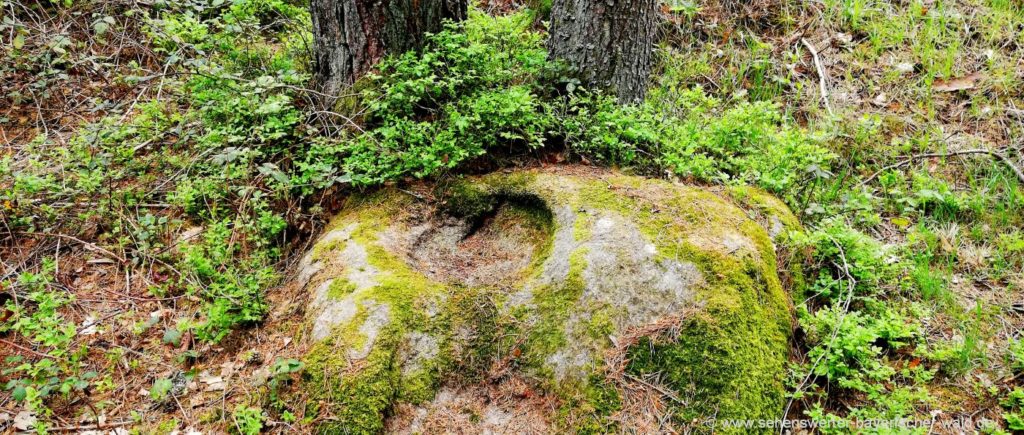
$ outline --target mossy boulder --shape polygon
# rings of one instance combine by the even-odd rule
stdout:
[[[782,415],[783,377],[791,328],[791,308],[777,271],[773,221],[787,228],[798,224],[782,203],[756,190],[716,191],[583,168],[563,167],[474,177],[435,188],[428,196],[390,188],[351,199],[303,261],[297,279],[310,293],[304,337],[310,344],[304,389],[325,405],[323,432],[372,433],[383,432],[416,433],[458,424],[471,433],[527,427],[555,432],[647,431],[667,420],[678,429],[710,430],[700,425],[707,419],[771,419]],[[451,415],[468,416],[455,423]]]

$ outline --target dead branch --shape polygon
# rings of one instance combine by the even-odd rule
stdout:
[[[819,84],[822,101],[830,116],[834,114],[830,105],[827,87],[827,80],[821,60],[817,51],[805,38],[801,38],[801,42],[807,47],[811,54],[816,68],[819,79]]]
[[[899,168],[904,166],[915,160],[930,158],[943,158],[962,155],[986,154],[999,160],[1007,166],[1016,176],[1021,183],[1024,183],[1024,172],[1005,154],[1001,152],[985,149],[971,149],[944,153],[930,153],[914,155],[892,165],[887,166],[877,171],[867,178],[859,183],[857,187],[865,185],[870,182],[882,173],[889,170]]]
[[[9,341],[5,339],[0,339],[0,343],[1,342],[12,347],[35,355],[44,358],[51,358],[51,356],[17,344]]]
[[[80,244],[85,248],[90,251],[105,255],[123,264],[129,263],[126,259],[106,249],[94,244],[77,238],[73,236],[63,234],[55,233],[25,232],[19,233],[27,236],[48,237],[55,237],[64,239],[74,241]]]

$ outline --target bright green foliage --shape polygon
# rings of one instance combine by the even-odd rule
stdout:
[[[292,380],[292,376],[302,372],[305,367],[301,361],[291,358],[287,359],[277,358],[270,368],[270,378],[267,383],[270,389],[271,402],[280,402],[280,389]],[[275,403],[275,405],[280,405],[280,403]]]
[[[215,0],[180,3],[158,2],[143,30],[166,57],[169,73],[155,78],[135,66],[110,80],[133,84],[145,82],[159,99],[123,105],[132,113],[117,112],[81,126],[64,142],[41,135],[26,145],[28,159],[0,158],[0,212],[4,217],[6,231],[95,235],[86,237],[112,254],[102,254],[121,266],[153,272],[149,291],[158,297],[173,296],[182,304],[196,299],[201,309],[199,317],[177,319],[177,328],[160,328],[173,343],[188,329],[202,340],[219,341],[235,328],[262,320],[267,308],[262,292],[277,283],[280,239],[287,225],[280,201],[295,191],[306,195],[336,181],[337,169],[327,172],[320,150],[310,151],[314,143],[298,140],[308,134],[301,126],[307,115],[298,109],[296,86],[307,82],[302,29],[308,24],[305,8],[280,0]],[[76,348],[76,325],[61,315],[71,295],[51,282],[51,265],[39,271],[22,273],[20,278],[0,282],[0,287],[16,289],[28,297],[5,303],[14,315],[0,324],[0,332],[17,333],[49,357],[30,363],[20,356],[7,361],[4,374],[10,381],[4,386],[44,420],[50,414],[47,401],[103,385],[102,377],[84,367],[95,362],[83,360],[88,350]],[[186,228],[198,228],[200,233],[184,240],[173,239]]]
[[[804,306],[798,312],[801,323],[807,332],[807,344],[814,346],[808,355],[808,360],[817,362],[813,373],[817,376],[823,376],[843,387],[865,392],[881,386],[873,382],[885,381],[895,374],[895,369],[885,364],[881,357],[886,349],[900,349],[916,341],[920,335],[920,325],[909,321],[909,316],[890,308],[871,309],[843,312],[841,306],[834,305],[817,310],[812,316]]]
[[[819,276],[798,308],[798,319],[805,334],[806,356],[803,363],[794,365],[790,381],[795,390],[794,398],[806,400],[820,395],[807,382],[827,383],[835,392],[852,395],[861,399],[844,414],[837,414],[814,401],[806,412],[813,420],[834,425],[827,432],[845,433],[853,422],[874,419],[894,419],[914,417],[917,407],[931,400],[924,386],[935,374],[935,370],[915,363],[908,366],[896,363],[900,353],[913,351],[925,354],[922,320],[929,312],[921,305],[893,305],[884,301],[886,291],[899,290],[892,286],[909,267],[896,249],[881,244],[874,239],[838,220],[825,221],[816,231],[792,234],[791,243],[798,249],[811,251],[809,258]]]
[[[992,355],[987,324],[1003,303],[964,304],[956,286],[976,285],[999,298],[1024,287],[1024,190],[1009,169],[985,155],[902,160],[914,154],[1010,144],[1020,135],[1018,123],[1022,6],[1014,1],[949,2],[868,0],[828,0],[811,8],[785,2],[779,16],[815,12],[810,22],[825,22],[834,36],[823,53],[835,116],[822,113],[812,64],[800,41],[779,45],[771,29],[697,25],[713,4],[671,2],[686,38],[662,46],[659,72],[646,104],[626,106],[561,76],[561,66],[548,63],[538,23],[551,1],[530,0],[542,15],[516,13],[494,18],[474,10],[469,20],[433,36],[426,51],[395,55],[381,63],[380,75],[359,82],[356,93],[353,123],[324,128],[324,116],[305,105],[309,17],[302,2],[283,0],[192,0],[185,2],[158,1],[133,11],[165,74],[124,61],[108,84],[148,87],[137,102],[88,102],[107,116],[76,127],[71,137],[20,138],[13,155],[0,155],[0,210],[6,232],[74,235],[111,251],[120,269],[154,271],[152,294],[200,304],[200,312],[166,327],[140,326],[136,332],[165,331],[164,341],[174,344],[188,330],[203,340],[220,341],[234,328],[260,321],[268,308],[262,292],[278,283],[282,243],[296,235],[297,216],[317,216],[318,195],[342,184],[374,184],[492,166],[546,152],[567,152],[571,159],[621,167],[637,173],[715,184],[753,184],[784,198],[811,231],[778,239],[807,277],[793,303],[799,306],[801,364],[793,365],[790,383],[804,408],[794,407],[817,421],[852,422],[871,418],[924,417],[933,398],[925,387],[934,374],[942,384],[961,382],[990,361],[1004,360],[1017,373],[1024,367],[1024,351],[1018,341]],[[0,328],[48,357],[10,357],[3,371],[11,397],[46,420],[48,403],[100,389],[108,377],[92,371],[66,314],[74,298],[52,280],[52,264],[9,275],[0,286],[20,296],[3,307],[11,313]],[[114,14],[116,2],[93,2],[99,14],[86,18],[94,40],[64,32],[36,36],[15,12],[4,24],[2,75],[27,82],[1,91],[13,105],[31,109],[77,68],[109,68],[92,42],[103,44],[133,18]],[[657,353],[638,355],[633,368],[642,372],[666,361],[681,367],[706,355],[730,358],[728,342],[696,343],[689,350],[660,346]],[[1024,431],[1024,392],[1006,387],[1004,428]],[[605,389],[570,398],[597,414],[612,413],[619,399]],[[983,72],[973,89],[950,93],[935,92],[937,82]],[[259,430],[265,415],[244,406],[234,415],[239,433]],[[451,205],[469,215],[491,206],[485,197]],[[398,382],[395,372],[381,370],[382,383],[366,384],[387,393]],[[688,371],[665,373],[675,389],[687,390]],[[294,366],[282,361],[272,381],[284,385]],[[286,421],[295,418],[281,401],[269,409]],[[39,4],[41,10],[82,4],[68,0]],[[892,104],[870,106],[867,100],[886,93]],[[796,35],[795,22],[782,21],[778,30]],[[866,103],[843,101],[850,88]],[[178,234],[195,227],[200,234],[178,241]],[[407,389],[429,392],[429,379]],[[353,288],[338,284],[332,294],[350,294]],[[934,329],[952,332],[952,338],[934,338]],[[948,129],[951,105],[959,126]],[[596,423],[579,429],[611,430]],[[705,324],[709,334],[724,325]],[[18,121],[0,116],[0,125]]]
[[[207,306],[207,321],[198,326],[197,333],[200,338],[218,342],[236,325],[250,323],[260,320],[268,308],[263,299],[263,290],[275,280],[274,270],[266,265],[269,259],[261,256],[267,253],[259,252],[247,258],[238,259],[239,245],[231,243],[232,234],[244,233],[248,228],[232,228],[229,221],[213,222],[205,233],[201,243],[187,245],[182,249],[185,256],[181,264],[185,271],[192,273],[199,281],[200,285],[190,285],[189,291],[200,294],[210,301]]]
[[[544,37],[541,33],[529,30],[531,23],[524,14],[514,14],[501,17],[491,17],[474,9],[465,23],[449,25],[446,30],[431,37],[429,45],[422,54],[411,52],[391,58],[380,65],[381,75],[372,77],[375,86],[366,91],[371,120],[382,120],[411,117],[421,112],[441,109],[443,105],[471,96],[480,90],[498,88],[518,84],[526,84],[546,67],[546,52],[542,47]]]
[[[8,300],[2,308],[10,312],[10,318],[0,324],[0,333],[16,333],[26,338],[31,344],[47,351],[48,357],[32,362],[19,355],[6,356],[1,374],[8,380],[3,387],[14,400],[24,403],[27,409],[44,416],[52,414],[43,401],[55,396],[70,397],[72,393],[79,394],[87,388],[98,373],[83,371],[84,349],[72,347],[76,331],[75,325],[66,321],[59,309],[73,301],[71,297],[53,281],[54,263],[50,258],[43,262],[42,269],[39,273],[23,272],[12,284],[12,289],[26,292],[27,297],[23,301]],[[37,429],[46,427],[40,424]],[[35,309],[29,309],[30,303]]]
[[[163,19],[151,21],[150,36],[156,49],[171,53],[176,51],[187,45],[203,45],[209,36],[210,31],[207,25],[189,11],[182,14],[166,14]]]
[[[1024,431],[1024,390],[1018,387],[1011,390],[1001,402],[1001,404],[1006,411],[1002,416],[1006,422],[1007,428],[1015,432]]]
[[[260,433],[263,427],[263,422],[265,417],[262,409],[254,407],[239,406],[233,411],[234,429],[241,435],[256,435]]]
[[[16,285],[27,289],[28,299],[35,304],[35,310],[31,312],[27,311],[12,300],[8,300],[5,308],[14,312],[9,321],[3,325],[3,331],[14,331],[44,346],[61,348],[67,346],[75,334],[74,325],[67,323],[60,314],[58,309],[72,301],[70,296],[51,287],[53,280],[54,264],[52,260],[48,260],[44,263],[42,272],[36,273],[25,272],[19,276]]]
[[[950,375],[958,375],[967,373],[971,370],[986,363],[988,359],[986,349],[981,348],[986,337],[982,333],[981,328],[986,320],[983,307],[979,302],[974,309],[962,314],[962,318],[957,326],[960,332],[960,336],[948,341],[941,341],[919,352],[930,360],[940,364],[941,371]]]
[[[820,144],[808,133],[785,122],[777,106],[768,102],[740,103],[719,113],[715,108],[721,105],[719,101],[705,95],[700,88],[686,92],[682,92],[675,103],[683,108],[685,119],[664,133],[665,142],[661,151],[663,165],[678,176],[689,177],[704,181],[742,182],[757,185],[771,192],[789,194],[788,201],[797,197],[793,193],[798,186],[831,176],[829,168],[835,156]]]
[[[1018,340],[1011,341],[1009,348],[1009,360],[1011,368],[1017,373],[1024,371],[1024,340]]]
[[[373,129],[355,139],[345,160],[345,166],[357,183],[377,183],[409,175],[425,177],[449,170],[464,162],[484,156],[488,151],[500,151],[499,145],[518,152],[542,147],[554,122],[547,104],[539,95],[544,90],[539,79],[547,65],[541,34],[527,29],[533,23],[524,13],[492,18],[473,10],[469,20],[460,25],[450,24],[445,31],[430,37],[428,47],[421,53],[412,52],[386,60],[380,65],[381,75],[371,77],[372,84],[363,97],[368,110],[366,117]]]
[[[629,105],[625,106],[618,104],[614,98],[600,94],[592,95],[582,92],[571,97],[567,109],[568,114],[561,123],[565,140],[574,152],[601,163],[612,165],[629,165],[645,162],[649,164],[653,163],[665,133],[660,124],[664,121],[645,108]]]
[[[494,18],[474,11],[468,21],[431,37],[429,46],[421,53],[411,52],[382,62],[380,75],[372,76],[363,94],[368,129],[353,139],[343,163],[354,183],[375,184],[407,176],[421,178],[439,174],[476,160],[520,156],[552,144],[564,143],[573,155],[604,164],[634,167],[638,172],[659,173],[663,170],[682,178],[755,184],[776,193],[786,193],[805,183],[829,177],[833,155],[805,131],[790,124],[774,103],[736,101],[726,105],[698,88],[683,90],[655,89],[657,103],[621,106],[610,96],[578,88],[577,83],[558,78],[561,66],[547,62],[541,34],[529,29],[531,18],[523,13]]]
[[[996,244],[995,257],[993,263],[994,268],[998,271],[1006,271],[1019,270],[1024,268],[1024,231],[1017,229],[1003,233],[997,236],[995,243]]]
[[[867,235],[850,227],[839,221],[834,220],[823,223],[817,231],[793,234],[792,246],[802,249],[812,249],[811,260],[818,265],[819,274],[809,291],[826,301],[842,300],[850,297],[851,286],[855,296],[870,296],[879,292],[879,285],[885,280],[895,278],[900,272],[900,265],[894,262],[895,252]]]
[[[156,379],[149,391],[150,398],[157,402],[161,402],[168,398],[173,388],[173,384],[171,379],[164,378]]]
[[[178,102],[190,110],[172,115],[173,108],[155,105],[118,134],[125,146],[161,140],[172,134],[193,142],[189,151],[199,153],[188,162],[158,153],[147,157],[174,171],[186,169],[189,174],[174,184],[166,199],[186,212],[198,224],[207,225],[202,236],[178,245],[179,257],[171,259],[184,274],[182,286],[207,301],[205,319],[196,325],[197,337],[217,342],[236,326],[260,320],[267,309],[261,293],[276,281],[276,273],[271,266],[278,256],[275,240],[288,224],[273,208],[274,196],[302,187],[293,185],[290,160],[316,160],[306,155],[306,149],[296,146],[301,135],[298,128],[305,116],[296,107],[289,87],[305,83],[304,63],[290,40],[285,38],[282,50],[259,44],[249,50],[237,47],[238,38],[255,40],[262,27],[285,17],[297,26],[307,19],[302,9],[279,0],[254,0],[219,4],[214,13],[187,5],[169,8],[149,23],[148,31],[159,46],[171,51],[196,51],[208,53],[188,66],[196,73],[180,85],[186,89],[188,98]],[[324,185],[323,179],[335,180],[317,167],[296,166],[295,179]],[[162,220],[150,232],[164,232],[169,222]],[[123,162],[130,165],[131,153],[126,153]],[[155,128],[147,126],[147,122],[159,122]]]

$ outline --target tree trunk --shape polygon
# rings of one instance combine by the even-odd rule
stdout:
[[[434,33],[442,30],[444,20],[462,21],[467,16],[467,0],[310,0],[313,29],[314,45],[314,66],[315,80],[326,94],[335,95],[371,69],[385,54],[398,53],[421,48],[425,40],[425,33]]]
[[[646,94],[652,65],[659,15],[658,0],[554,0],[552,8],[548,42],[549,56],[553,59],[561,59],[576,71],[582,82],[589,86],[611,89],[622,103],[641,102]]]

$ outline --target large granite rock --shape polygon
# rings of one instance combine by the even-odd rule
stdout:
[[[351,199],[303,261],[296,280],[308,290],[308,327],[302,338],[311,342],[304,388],[325,404],[330,419],[321,429],[326,432],[479,433],[660,431],[671,425],[678,431],[715,415],[718,419],[777,418],[782,413],[784,367],[791,324],[789,300],[780,282],[772,238],[797,223],[782,203],[752,188],[715,191],[582,168],[561,168],[495,174],[437,187],[431,200],[393,188]]]

